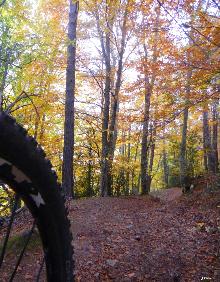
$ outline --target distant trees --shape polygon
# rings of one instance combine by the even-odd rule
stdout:
[[[93,2],[87,4],[92,10],[92,15],[95,20],[96,32],[100,42],[100,51],[102,63],[104,67],[103,72],[104,79],[102,93],[102,140],[101,161],[100,190],[101,196],[108,196],[112,195],[112,168],[118,132],[118,128],[117,128],[120,97],[119,98],[122,83],[123,63],[124,55],[127,42],[129,12],[131,8],[132,1],[128,0],[120,2],[116,1],[104,1],[101,3]]]
[[[199,61],[201,65],[200,70],[206,69],[207,65],[207,61],[209,61],[209,55],[207,51],[204,47],[204,44],[208,44],[210,43],[204,34],[205,32],[205,24],[202,32],[198,30],[195,26],[201,19],[201,13],[206,13],[209,8],[209,3],[204,7],[201,1],[195,2],[192,6],[190,10],[186,7],[185,8],[190,18],[188,26],[188,31],[184,33],[187,35],[189,43],[189,48],[187,51],[187,60],[186,64],[188,67],[187,71],[186,86],[186,94],[185,101],[186,105],[184,109],[183,116],[182,137],[180,149],[180,183],[183,188],[186,184],[185,181],[189,176],[193,176],[193,171],[190,167],[187,161],[186,149],[187,137],[187,127],[189,116],[189,106],[193,103],[198,99],[196,95],[202,94],[203,112],[203,139],[204,161],[204,167],[206,171],[213,172],[217,172],[216,158],[214,152],[216,149],[216,132],[216,127],[213,127],[213,137],[211,134],[209,123],[209,111],[208,109],[209,99],[207,94],[209,85],[204,91],[205,80],[203,86],[197,84],[198,79],[197,76],[198,68],[197,70],[198,59],[197,57],[203,58],[203,61]],[[192,94],[193,86],[194,84],[194,93],[198,92],[193,99]],[[206,40],[204,43],[204,37]],[[205,73],[202,74],[205,76]],[[201,92],[201,88],[203,89]]]
[[[63,179],[63,187],[66,195],[71,198],[73,191],[76,197],[97,195],[108,196],[114,195],[145,194],[156,188],[184,185],[184,177],[209,173],[213,174],[219,171],[219,15],[219,9],[213,1],[179,1],[162,1],[104,0],[80,1],[80,9],[78,13],[78,1],[70,1],[70,7],[63,1],[44,0],[39,2],[34,9],[25,1],[7,1],[0,8],[0,97],[2,108],[15,116],[38,141],[44,148],[58,174],[59,179]],[[76,19],[78,50],[76,54]],[[66,29],[70,17],[68,35]]]

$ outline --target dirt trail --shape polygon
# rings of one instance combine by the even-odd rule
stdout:
[[[182,194],[182,190],[180,188],[176,187],[167,189],[160,190],[156,190],[151,192],[151,195],[155,197],[157,197],[163,201],[164,202],[171,202],[179,198]]]
[[[220,195],[210,199],[202,196],[184,197],[179,195],[179,190],[172,188],[159,195],[162,200],[145,197],[97,198],[74,201],[71,205],[72,231],[73,229],[76,264],[76,281],[90,282],[95,281],[147,281],[170,282],[174,281],[189,282],[200,281],[205,277],[211,278],[211,281],[220,282],[219,271],[220,267],[218,254],[220,229],[218,220],[219,212],[217,206]]]
[[[157,192],[151,193],[158,198],[147,196],[136,196],[113,198],[92,198],[73,201],[69,204],[69,217],[71,221],[74,238],[74,245],[76,266],[75,273],[77,282],[100,282],[104,281],[129,282],[192,282],[207,281],[220,282],[220,245],[219,241],[220,235],[220,192],[211,194],[205,194],[198,192],[185,196],[181,195],[181,191],[178,187]],[[40,246],[36,245],[26,255],[15,281],[34,281],[33,277],[36,263],[40,264]],[[29,218],[24,216],[23,220],[19,219],[15,228],[21,231],[25,229]],[[9,281],[3,277],[8,277],[7,271],[14,264],[12,259],[6,265],[6,270],[0,276],[0,281]]]

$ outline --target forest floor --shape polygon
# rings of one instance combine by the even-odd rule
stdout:
[[[120,281],[173,282],[220,281],[220,192],[205,194],[199,190],[187,196],[183,196],[179,187],[152,193],[150,196],[139,196],[81,199],[69,203],[69,215],[72,225],[72,230],[74,237],[74,246],[76,266],[76,281],[88,282],[99,281]],[[14,281],[33,281],[33,274],[34,260],[37,258],[39,264],[40,249],[39,242],[29,249],[24,261],[24,266],[20,266],[18,276]],[[22,231],[22,225],[27,225],[27,219],[17,220],[15,228]],[[10,264],[6,262],[6,268],[2,276],[0,274],[0,282],[4,281]],[[12,261],[11,255],[8,262]]]
[[[200,192],[196,192],[188,196],[182,196],[179,187],[157,192],[153,192],[154,197],[150,196],[123,197],[117,198],[96,198],[74,201],[71,205],[70,211],[74,238],[74,243],[76,263],[76,281],[156,281],[160,282],[185,281],[220,281],[220,262],[219,258],[220,252],[220,193],[206,195]]]

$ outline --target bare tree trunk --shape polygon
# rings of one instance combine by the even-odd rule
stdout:
[[[214,167],[214,171],[216,174],[219,170],[218,155],[218,121],[219,117],[218,115],[218,111],[217,106],[218,108],[219,101],[217,98],[213,103],[212,113],[213,127],[212,145],[213,155]]]
[[[190,84],[191,84],[192,70],[193,69],[189,69],[187,72],[186,92],[186,105],[184,109],[183,123],[182,130],[182,136],[180,148],[180,158],[179,156],[180,164],[180,181],[181,187],[184,187],[185,183],[185,180],[187,176],[187,168],[186,149],[187,134],[188,120],[188,115],[189,107],[188,105],[189,101],[189,97],[191,89]]]
[[[167,154],[165,150],[163,150],[163,168],[164,176],[163,174],[164,180],[165,188],[168,188],[169,186],[169,169],[167,159]]]
[[[191,83],[193,70],[190,66],[191,62],[191,55],[189,52],[187,55],[188,64],[188,68],[186,78],[186,86],[185,90],[186,94],[185,101],[184,115],[183,118],[182,137],[181,141],[179,158],[180,168],[180,185],[185,188],[188,182],[189,174],[187,170],[188,166],[187,161],[186,151],[187,135],[188,120],[189,108],[189,101],[191,89]],[[202,0],[199,0],[196,8],[194,13],[191,14],[191,23],[192,27],[195,20],[195,16],[196,14],[201,8]],[[194,42],[194,30],[195,29],[191,28],[189,32],[189,47],[193,47]]]
[[[137,186],[138,194],[140,194],[141,188],[141,173],[139,173],[138,178]]]
[[[108,30],[105,34],[106,43],[104,39],[103,33],[100,26],[100,22],[98,14],[96,14],[97,29],[99,33],[102,51],[103,58],[105,62],[106,71],[106,75],[104,97],[104,103],[102,121],[102,145],[101,168],[101,175],[100,186],[101,196],[112,196],[112,168],[117,137],[117,116],[119,109],[119,94],[121,86],[121,82],[123,66],[123,59],[125,48],[125,44],[127,32],[127,28],[128,8],[129,0],[128,1],[125,10],[123,21],[122,30],[121,49],[120,47],[118,66],[116,79],[115,90],[111,89],[113,82],[111,78],[111,39],[110,32],[112,32],[111,22],[108,22]],[[110,98],[110,94],[112,94],[112,104]]]
[[[203,112],[203,139],[204,157],[204,164],[205,170],[211,172],[215,172],[214,161],[212,149],[211,142],[210,131],[208,119],[209,119],[208,107],[206,106],[205,105]]]
[[[112,178],[112,172],[111,174],[113,162],[115,149],[117,138],[117,117],[119,110],[119,95],[121,87],[122,76],[123,66],[123,60],[125,49],[125,44],[127,32],[127,28],[128,10],[129,0],[128,0],[127,5],[125,9],[123,20],[122,30],[121,49],[120,47],[118,66],[116,80],[115,89],[111,111],[111,116],[109,128],[109,179],[111,180]],[[108,187],[109,195],[113,194],[112,193],[112,180],[108,183]]]
[[[187,134],[188,116],[188,108],[187,106],[184,110],[183,124],[182,129],[182,136],[180,148],[180,182],[181,186],[184,186],[184,180],[187,174],[187,168],[186,151],[186,146]]]
[[[150,111],[151,97],[156,77],[155,73],[152,74],[151,79],[150,78],[148,72],[148,71],[145,66],[145,94],[144,115],[143,128],[142,132],[141,153],[141,193],[144,194],[148,194],[150,190],[150,187],[151,181],[149,181],[148,172],[148,156],[147,158],[148,150],[148,131],[150,116]],[[153,60],[152,58],[153,63],[156,63],[158,56],[157,44],[158,42],[158,30],[159,24],[160,8],[158,8],[157,11],[157,16],[155,26],[155,33],[153,51]],[[145,58],[147,61],[148,55],[147,48],[145,44],[144,45]]]
[[[89,158],[88,163],[87,178],[87,189],[86,187],[87,192],[87,196],[91,197],[92,196],[93,196],[92,178],[92,149],[91,144],[89,144],[88,153]]]
[[[147,188],[148,186],[147,176],[148,166],[147,152],[148,150],[148,131],[149,121],[150,105],[151,91],[150,87],[146,85],[145,88],[145,104],[144,115],[143,130],[142,137],[141,156],[141,180],[142,194],[148,194],[149,192]],[[145,80],[147,79],[146,77]]]
[[[169,168],[167,158],[166,146],[165,133],[165,125],[164,123],[163,132],[163,176],[165,188],[168,188],[169,186]]]
[[[129,128],[128,136],[129,144],[128,142],[127,158],[127,162],[128,166],[130,164],[131,152],[131,145],[130,141],[131,133],[131,129]],[[126,173],[126,192],[127,196],[129,194],[130,180],[130,167],[128,167]]]
[[[76,50],[76,33],[77,21],[79,2],[70,0],[69,3],[69,12],[68,35],[69,43],[67,53],[67,58],[66,81],[66,88],[65,111],[64,138],[63,158],[62,177],[62,184],[64,191],[66,197],[74,197],[74,187],[73,166],[74,144],[74,108],[75,86],[75,72]]]
[[[97,10],[95,14],[97,29],[99,36],[100,41],[102,50],[102,55],[105,67],[105,85],[104,92],[102,98],[103,103],[102,108],[102,141],[101,162],[101,166],[100,173],[101,171],[100,182],[100,192],[101,196],[108,196],[109,176],[109,162],[108,158],[109,154],[109,142],[108,138],[109,134],[109,118],[110,104],[111,82],[111,48],[110,31],[111,33],[110,23],[107,24],[108,28],[104,32],[100,25],[100,21],[98,8],[97,6]],[[107,16],[107,9],[106,11],[106,18]],[[107,8],[108,6],[106,2]]]
[[[204,167],[205,171],[208,171],[208,164],[207,149],[207,142],[206,138],[207,134],[207,128],[208,124],[207,117],[207,111],[206,113],[204,109],[203,114],[203,147],[204,155],[203,153],[204,161]],[[209,130],[208,133],[209,135]]]
[[[103,107],[102,124],[102,142],[101,163],[101,169],[100,190],[101,196],[108,196],[109,176],[109,164],[108,160],[109,152],[108,133],[109,119],[110,99],[111,83],[111,72],[110,51],[110,36],[109,32],[107,33],[106,34],[106,38],[105,47],[104,45],[104,41],[103,37],[101,38],[102,50],[105,62],[106,70],[105,86],[104,93],[104,103]]]
[[[10,51],[7,51],[6,53],[5,64],[3,66],[4,69],[3,74],[2,80],[0,82],[0,113],[3,109],[3,98],[4,90],[6,83],[6,81],[8,73],[9,62],[10,56]]]
[[[146,179],[147,177],[147,191],[150,191],[151,184],[153,176],[152,177],[153,167],[154,160],[155,146],[156,129],[155,123],[153,126],[152,124],[150,131],[151,131],[150,142],[150,146],[149,163],[149,167],[148,169]]]
[[[131,177],[132,193],[135,194],[138,192],[139,192],[139,186],[135,181],[135,177],[136,169],[134,168],[132,168]],[[139,141],[136,145],[134,159],[135,164],[137,159],[138,153],[138,149]],[[139,179],[139,176],[138,177]]]

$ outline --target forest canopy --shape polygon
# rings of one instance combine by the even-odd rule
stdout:
[[[70,1],[78,3],[78,12],[76,40],[70,41],[67,31],[69,12],[69,2],[64,0],[8,0],[0,2],[0,109],[14,116],[41,145],[46,152],[60,178],[62,174],[67,57],[67,47],[74,44],[76,51],[76,77],[74,111],[74,192],[76,196],[110,195],[147,194],[150,190],[184,185],[187,178],[197,177],[204,174],[216,174],[219,170],[219,146],[220,50],[220,6],[217,0],[114,0]]]

